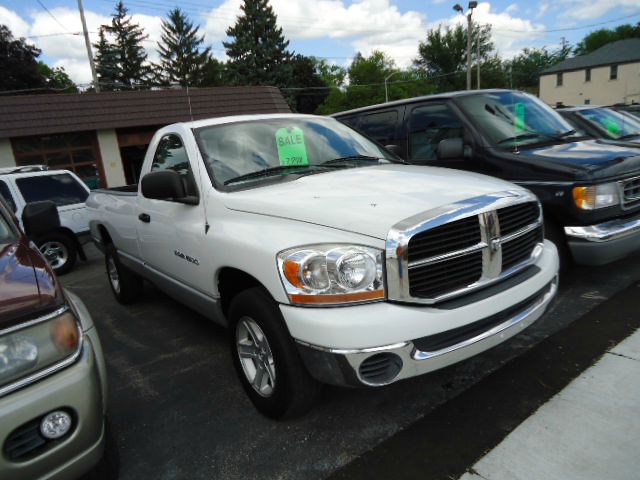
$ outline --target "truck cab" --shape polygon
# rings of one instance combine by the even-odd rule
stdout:
[[[556,243],[565,262],[572,258],[578,264],[599,265],[618,260],[640,249],[640,150],[634,146],[615,145],[587,137],[579,133],[556,112],[536,98],[526,93],[507,90],[480,90],[447,93],[392,102],[335,114],[334,117],[393,149],[410,164],[453,168],[498,177],[526,187],[539,197],[544,209],[546,235]]]

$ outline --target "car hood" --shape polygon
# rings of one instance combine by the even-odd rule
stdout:
[[[229,209],[290,219],[339,229],[382,239],[386,238],[391,227],[403,219],[434,208],[483,195],[510,190],[522,191],[522,188],[507,182],[482,175],[442,168],[401,165],[394,164],[357,168],[304,176],[295,180],[227,194],[224,205]]]
[[[29,320],[42,312],[51,310],[62,304],[62,295],[51,270],[44,259],[23,242],[18,241],[8,244],[0,244],[0,330],[24,320]]]
[[[598,140],[584,140],[539,147],[522,149],[519,153],[519,157],[523,159],[530,159],[533,163],[537,159],[542,158],[549,162],[571,168],[576,176],[580,179],[592,179],[596,180],[626,176],[640,171],[640,147],[627,146]]]

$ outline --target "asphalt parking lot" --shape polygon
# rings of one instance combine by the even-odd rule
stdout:
[[[275,422],[263,417],[253,409],[236,378],[227,346],[227,332],[147,284],[143,301],[127,307],[117,304],[109,289],[101,255],[91,246],[88,250],[89,261],[79,263],[73,272],[61,278],[63,284],[81,297],[92,314],[101,336],[109,373],[109,411],[116,444],[121,479],[246,478],[314,479],[327,477],[401,430],[406,429],[439,406],[444,404],[547,337],[565,328],[597,306],[640,279],[640,255],[602,268],[575,268],[561,280],[560,295],[551,312],[522,334],[484,354],[444,370],[379,389],[355,389],[325,388],[317,406],[306,417],[286,422]]]

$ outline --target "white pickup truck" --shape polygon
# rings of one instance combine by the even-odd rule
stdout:
[[[486,350],[508,339],[541,317],[557,290],[558,257],[555,245],[543,239],[542,215],[538,199],[525,189],[490,177],[446,169],[403,165],[388,152],[334,119],[292,114],[229,117],[171,125],[155,133],[142,167],[140,185],[92,192],[87,202],[92,238],[106,254],[106,267],[113,294],[124,304],[140,296],[143,277],[188,306],[229,328],[234,362],[245,391],[259,411],[276,419],[301,413],[311,405],[321,383],[354,386],[380,386],[438,369]]]

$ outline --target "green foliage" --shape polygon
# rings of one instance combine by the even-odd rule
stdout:
[[[225,85],[227,82],[227,78],[226,65],[213,57],[209,57],[209,58],[202,68],[202,75],[200,83],[197,85],[200,87],[209,87]]]
[[[205,73],[205,67],[209,62],[211,56],[210,47],[202,48],[204,41],[204,35],[198,35],[199,27],[195,26],[179,8],[175,8],[168,13],[168,17],[162,23],[162,29],[161,40],[158,44],[158,52],[160,56],[158,79],[162,84],[178,83],[182,86],[198,86],[203,84]]]
[[[146,84],[150,78],[151,68],[147,62],[147,55],[141,43],[148,38],[141,27],[133,22],[121,0],[117,3],[110,25],[101,25],[99,32],[99,42],[93,45],[96,50],[96,70],[103,90],[120,90],[137,89]]]
[[[504,62],[504,66],[507,72],[510,88],[529,91],[536,94],[539,87],[539,77],[541,72],[546,69],[565,59],[568,54],[568,47],[553,52],[544,48],[525,48],[517,55],[511,59]]]
[[[592,52],[605,45],[612,42],[632,38],[640,38],[640,23],[634,25],[628,24],[620,25],[613,29],[602,28],[594,31],[585,36],[582,41],[577,44],[574,51],[575,55],[582,55]]]
[[[227,29],[226,33],[232,40],[228,42],[223,42],[229,60],[227,65],[230,83],[238,85],[273,85],[281,87],[287,86],[291,75],[291,53],[287,50],[289,43],[284,37],[282,30],[277,24],[277,18],[267,0],[244,0],[241,9],[243,13],[237,20],[234,26]]]
[[[467,28],[459,24],[454,27],[439,28],[428,31],[426,40],[419,43],[418,56],[414,61],[414,65],[423,71],[426,78],[431,78],[439,91],[460,90],[466,88],[467,52]],[[491,25],[486,26],[474,27],[471,34],[472,48],[472,64],[478,64],[477,51],[477,41],[480,41],[480,62],[486,62],[492,55],[495,49],[494,45],[491,41]]]
[[[321,75],[317,60],[312,57],[307,57],[300,54],[295,54],[290,61],[291,69],[290,88],[288,91],[288,100],[294,111],[301,113],[313,113],[322,102],[326,99],[329,94],[328,84]]]
[[[24,38],[15,39],[9,28],[5,25],[0,25],[0,71],[3,73],[0,76],[0,91],[31,89],[45,88],[47,85],[44,78],[39,72],[37,58],[40,55],[41,51],[35,47],[26,43]]]
[[[52,68],[40,60],[37,65],[38,71],[44,80],[47,87],[53,89],[51,90],[67,93],[78,93],[78,88],[68,75],[64,69],[60,67]]]

